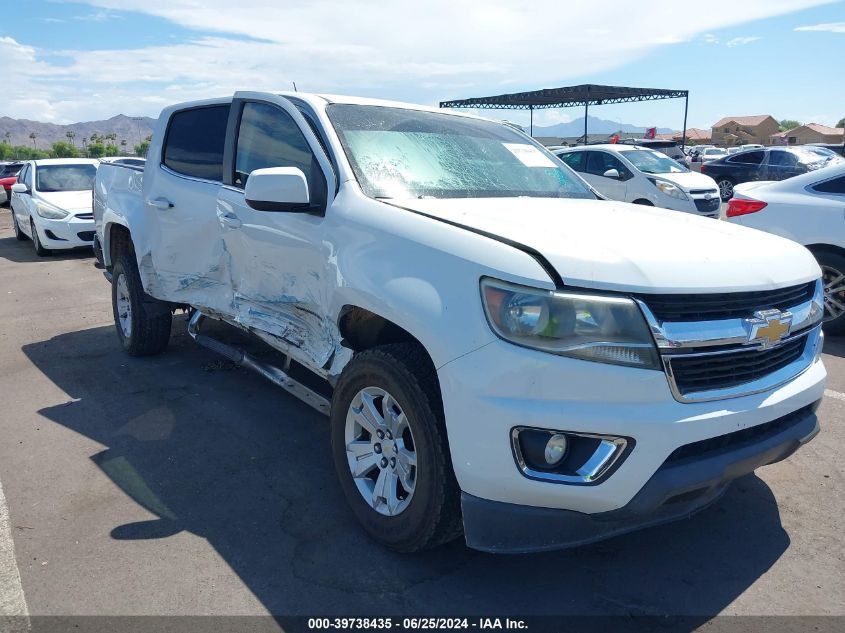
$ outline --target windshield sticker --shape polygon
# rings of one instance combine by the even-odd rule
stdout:
[[[502,143],[502,145],[514,155],[520,162],[529,167],[556,167],[549,157],[544,154],[537,148],[529,144],[509,143]]]

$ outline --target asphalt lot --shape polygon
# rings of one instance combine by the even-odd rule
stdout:
[[[36,258],[31,243],[14,240],[6,207],[0,209],[0,475],[26,606],[31,615],[150,614],[419,615],[423,614],[558,615],[691,615],[697,627],[717,614],[845,615],[843,543],[845,410],[845,342],[828,340],[825,359],[830,375],[827,394],[820,410],[823,432],[797,455],[737,482],[722,500],[693,519],[632,534],[573,551],[521,556],[494,556],[468,550],[459,542],[416,557],[389,553],[367,540],[345,506],[331,465],[327,420],[254,374],[233,367],[188,339],[183,316],[175,320],[170,350],[156,359],[130,359],[120,350],[112,323],[109,286],[87,252]],[[12,590],[0,567],[0,616]]]

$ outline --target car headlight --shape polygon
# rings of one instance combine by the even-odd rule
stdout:
[[[514,344],[551,353],[585,360],[653,369],[661,369],[654,342],[644,318],[638,307],[632,299],[607,295],[541,290],[486,278],[481,281],[482,298],[489,325],[499,337]]]
[[[656,187],[659,190],[663,193],[671,197],[682,200],[686,200],[687,196],[679,187],[667,181],[656,179],[649,179]]]
[[[37,214],[41,217],[47,219],[62,219],[70,215],[67,211],[40,201],[35,203]]]

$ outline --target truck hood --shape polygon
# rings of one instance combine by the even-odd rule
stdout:
[[[767,233],[691,214],[613,201],[535,198],[482,198],[478,199],[438,199],[390,200],[392,204],[505,238],[538,251],[554,266],[566,285],[631,292],[656,293],[721,292],[776,289],[809,281],[820,276],[819,267],[810,252],[796,243]]]
[[[79,191],[37,192],[38,197],[46,202],[66,211],[78,212],[85,211],[90,212],[92,209],[92,194],[91,190]]]
[[[714,179],[706,175],[697,172],[690,171],[686,172],[681,172],[657,174],[646,174],[646,176],[663,179],[677,185],[683,190],[687,192],[691,190],[704,189],[717,190],[718,188]]]

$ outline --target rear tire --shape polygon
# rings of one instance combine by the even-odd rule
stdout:
[[[823,273],[824,294],[825,314],[823,328],[828,335],[840,335],[845,333],[845,257],[837,253],[823,251],[814,253]]]
[[[112,301],[115,324],[119,340],[124,348],[130,356],[146,356],[159,354],[167,348],[170,336],[172,317],[169,305],[151,298],[144,292],[133,251],[124,251],[117,257],[112,270]]]
[[[30,223],[33,243],[36,254],[40,257],[46,257],[52,254],[51,250],[44,248],[40,241],[34,222],[31,219]]]
[[[452,468],[437,378],[428,356],[418,345],[405,343],[380,346],[360,353],[344,369],[333,395],[331,417],[332,453],[342,489],[353,513],[366,532],[382,545],[399,552],[414,552],[435,547],[454,539],[461,534],[460,492]]]
[[[733,197],[734,187],[734,182],[729,178],[723,178],[725,177],[717,179],[717,185],[719,188],[720,196],[722,201],[725,202],[729,200]]]

